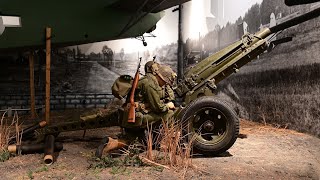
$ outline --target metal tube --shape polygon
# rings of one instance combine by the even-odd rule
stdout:
[[[39,153],[43,153],[45,148],[45,144],[43,142],[42,144],[38,144],[20,145],[10,145],[8,146],[8,150],[10,153],[14,153],[18,154],[20,152],[22,154],[28,154]],[[55,142],[54,145],[54,151],[57,152],[61,151],[63,148],[63,144],[59,142]]]
[[[55,139],[53,135],[47,135],[46,137],[44,151],[44,161],[46,165],[50,165],[52,164],[54,160],[53,156],[54,150],[54,143]]]
[[[35,130],[43,127],[47,125],[46,121],[43,121],[39,122],[39,123],[26,128],[26,129],[21,130],[19,133],[20,134],[22,134],[22,139],[24,139],[34,132]],[[11,144],[16,142],[16,137],[13,137],[10,141]]]
[[[20,132],[21,133],[23,133],[23,135],[30,134],[28,133],[33,133],[34,131],[35,130],[39,128],[41,128],[47,125],[46,121],[42,121],[37,124],[29,127]]]
[[[319,16],[320,16],[320,7],[318,8],[313,10],[300,16],[298,16],[294,18],[284,22],[275,26],[270,28],[271,33],[274,33],[291,27],[304,22],[310,20]]]
[[[297,5],[306,4],[318,2],[320,0],[285,0],[285,4],[288,6],[292,6]]]

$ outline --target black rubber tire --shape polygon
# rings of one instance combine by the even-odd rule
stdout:
[[[183,127],[183,134],[186,135],[187,133],[188,141],[193,138],[193,148],[198,152],[205,155],[209,156],[213,156],[218,155],[228,150],[235,142],[238,136],[239,132],[239,119],[235,113],[225,102],[214,97],[208,96],[204,96],[206,97],[201,97],[193,101],[186,107],[182,113],[181,120]],[[203,138],[199,133],[194,130],[193,123],[193,118],[200,110],[207,108],[211,108],[223,114],[224,118],[219,119],[218,121],[224,121],[220,123],[225,123],[225,129],[222,137],[219,137],[219,140],[213,141],[207,140]]]

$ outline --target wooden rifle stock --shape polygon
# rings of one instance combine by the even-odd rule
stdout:
[[[140,57],[140,61],[134,78],[132,87],[130,97],[130,105],[128,115],[128,122],[133,123],[135,123],[135,106],[134,97],[136,88],[138,84],[139,79],[140,69],[141,58]]]

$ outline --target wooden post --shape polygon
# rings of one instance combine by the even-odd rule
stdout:
[[[30,99],[31,105],[30,103],[31,107],[30,105],[31,113],[31,118],[34,119],[35,119],[35,94],[34,77],[34,53],[32,52],[30,52],[29,56],[29,60],[30,76]]]
[[[47,27],[46,30],[46,93],[45,110],[45,119],[48,125],[49,123],[50,125],[50,73],[51,55],[51,28]]]
[[[184,68],[183,50],[183,46],[182,31],[182,22],[183,18],[182,15],[183,15],[182,11],[183,5],[179,5],[178,9],[179,13],[178,18],[178,50],[177,54],[178,58],[177,70],[178,74],[177,72],[178,77],[177,78],[178,80],[183,78]]]

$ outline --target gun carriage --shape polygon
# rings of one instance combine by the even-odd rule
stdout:
[[[317,17],[320,15],[320,7],[307,13],[282,23],[270,28],[265,28],[254,34],[246,34],[238,41],[203,60],[197,64],[185,73],[183,79],[179,80],[175,89],[176,94],[182,98],[184,107],[181,106],[176,113],[176,117],[183,127],[183,133],[189,135],[186,137],[195,136],[193,147],[201,153],[209,155],[215,155],[223,152],[229,149],[235,142],[239,133],[239,119],[233,110],[224,102],[214,96],[218,83],[234,73],[238,72],[240,68],[267,50],[270,43],[267,38],[270,35]],[[98,115],[90,120],[70,122],[55,124],[43,128],[44,134],[57,134],[61,132],[68,131],[91,129],[119,125],[110,122],[120,121],[122,110],[115,110],[109,112],[107,116],[102,117]]]

